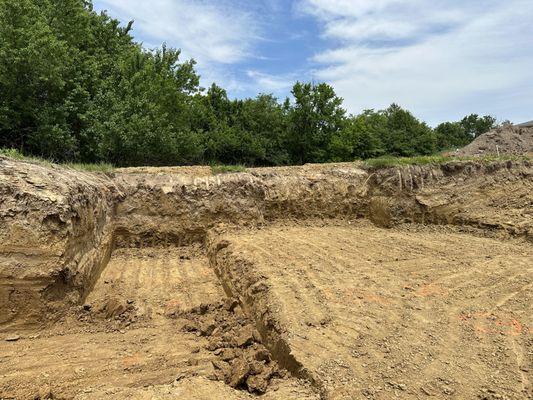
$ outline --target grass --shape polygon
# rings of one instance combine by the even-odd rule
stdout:
[[[12,159],[24,161],[49,166],[56,164],[53,161],[37,157],[31,156],[27,156],[20,152],[19,150],[10,148],[0,148],[0,156],[8,157]],[[115,167],[111,164],[107,163],[90,164],[84,163],[61,163],[57,165],[69,168],[79,171],[94,172],[108,173],[113,171]]]
[[[66,165],[65,166],[79,171],[109,173],[113,172],[115,167],[112,164],[108,163],[89,164],[85,163],[68,163],[62,165]]]
[[[476,161],[486,163],[501,161],[520,161],[531,160],[531,158],[527,156],[514,156],[510,155],[494,156],[489,155],[480,157],[458,157],[443,155],[432,155],[428,156],[400,157],[385,156],[377,158],[365,160],[362,165],[372,169],[394,167],[409,165],[429,165],[427,164],[439,165],[454,161]]]
[[[211,168],[212,174],[215,175],[229,173],[233,173],[244,172],[246,171],[246,167],[242,165],[212,165]]]

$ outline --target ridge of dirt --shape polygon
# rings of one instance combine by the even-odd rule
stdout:
[[[457,156],[480,156],[491,155],[495,156],[504,155],[533,155],[533,127],[523,127],[512,125],[504,125],[477,137],[472,143],[453,153]]]
[[[0,341],[0,398],[47,398],[47,393],[57,399],[150,398],[157,395],[167,399],[178,393],[184,399],[212,398],[249,399],[264,393],[268,399],[317,399],[313,389],[305,382],[296,379],[278,366],[262,343],[261,337],[235,301],[227,298],[201,249],[195,246],[187,248],[164,248],[122,249],[116,251],[83,305],[72,309],[50,328],[21,330],[16,341]],[[202,390],[190,386],[199,378],[204,385]],[[221,392],[217,381],[227,385]]]

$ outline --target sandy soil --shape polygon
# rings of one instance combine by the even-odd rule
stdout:
[[[255,275],[256,285],[269,287],[263,299],[249,301],[250,310],[258,315],[269,313],[279,326],[279,335],[289,346],[297,362],[310,372],[328,399],[454,398],[511,399],[532,398],[533,338],[532,298],[533,250],[529,243],[503,242],[462,233],[452,228],[409,226],[393,230],[379,229],[365,222],[355,225],[320,227],[280,227],[229,235],[214,258],[222,275],[230,276],[239,272]],[[249,291],[237,284],[231,288],[246,302]]]
[[[184,322],[193,323],[199,318],[187,319],[187,314],[177,319],[176,314],[186,314],[202,307],[224,303],[226,297],[206,258],[198,247],[175,248],[118,249],[115,253],[82,307],[66,316],[51,329],[19,332],[16,336],[9,334],[4,339],[20,338],[15,341],[0,340],[0,399],[30,399],[52,393],[54,398],[69,399],[135,398],[140,399],[165,398],[196,399],[245,399],[251,396],[247,391],[236,390],[218,380],[215,366],[220,358],[210,345],[210,336],[198,331],[183,330]],[[314,392],[304,384],[284,376],[272,381],[267,399],[296,399],[315,398]],[[235,359],[247,349],[236,348]],[[254,343],[247,351],[251,352],[260,346]]]
[[[243,173],[212,176],[207,168],[143,169],[104,175],[14,161],[0,157],[0,399],[249,399],[259,397],[266,400],[305,399],[533,399],[533,321],[532,317],[533,261],[533,173],[530,161],[490,163],[454,162],[443,165],[364,170],[356,163],[256,169]]]

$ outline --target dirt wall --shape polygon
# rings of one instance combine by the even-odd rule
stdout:
[[[531,240],[533,232],[533,168],[529,161],[486,164],[470,162],[452,163],[441,166],[411,166],[366,171],[355,163],[252,169],[247,172],[214,176],[185,174],[174,171],[119,171],[111,175],[84,173],[55,166],[46,166],[0,158],[0,326],[7,330],[21,324],[43,322],[58,315],[62,307],[82,301],[105,265],[113,246],[139,246],[159,244],[185,245],[194,242],[204,242],[210,229],[237,226],[262,226],[281,219],[287,221],[336,218],[368,218],[378,225],[387,227],[406,222],[459,225],[501,236],[521,236]]]
[[[0,158],[0,326],[4,329],[15,328],[20,325],[42,322],[56,314],[66,304],[78,302],[85,294],[109,256],[112,246],[114,205],[120,197],[120,193],[111,181],[96,175]]]
[[[452,162],[439,166],[409,166],[372,171],[368,185],[368,206],[366,210],[366,216],[379,226],[389,227],[405,222],[413,222],[425,224],[448,224],[481,230],[484,235],[504,237],[513,236],[533,240],[533,167],[529,161],[507,161],[487,164],[478,162]]]
[[[350,215],[362,215],[364,207],[364,188],[368,173],[352,165],[348,167],[340,165],[327,167],[283,169],[259,169],[248,172],[213,176],[194,177],[178,174],[118,173],[114,181],[124,190],[125,198],[117,207],[117,244],[122,246],[161,243],[185,244],[191,241],[203,241],[208,230],[220,224],[259,225],[279,219],[327,218]]]

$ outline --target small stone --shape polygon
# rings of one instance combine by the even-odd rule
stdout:
[[[266,392],[268,384],[268,380],[264,377],[260,375],[252,375],[254,376],[249,376],[246,381],[246,383],[248,387],[249,392],[254,393],[262,394]]]
[[[203,324],[202,323],[200,330],[201,335],[204,336],[211,336],[216,327],[217,326],[213,323],[211,322],[207,322]]]
[[[229,298],[225,300],[224,307],[227,311],[231,311],[232,312],[239,304],[237,300]]]
[[[269,351],[265,349],[259,349],[254,355],[255,360],[260,361],[264,361],[269,362],[271,358],[270,355]]]
[[[231,371],[231,375],[228,383],[230,387],[236,388],[240,386],[246,380],[250,373],[251,366],[247,361],[243,359],[239,359],[233,366]]]
[[[253,330],[249,327],[244,327],[243,329],[238,336],[236,340],[237,345],[240,347],[246,347],[250,345],[254,342]]]
[[[13,342],[17,341],[21,339],[21,336],[19,335],[11,335],[13,336],[8,336],[5,340],[9,342]]]

